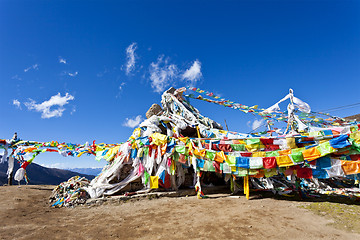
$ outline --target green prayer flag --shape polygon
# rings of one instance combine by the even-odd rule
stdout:
[[[243,144],[231,144],[232,149],[235,151],[245,151],[245,145]]]
[[[208,151],[207,149],[206,154],[206,158],[211,159],[209,160],[214,160],[215,158],[216,153],[214,152]]]
[[[149,152],[149,147],[145,147],[144,150],[144,155],[147,156],[148,156]]]
[[[186,147],[184,146],[175,146],[175,151],[177,152],[185,155],[187,151],[186,152]]]
[[[236,162],[236,158],[237,157],[228,155],[226,160],[225,160],[228,165],[231,166],[235,166]]]
[[[268,151],[270,152],[266,152],[266,157],[274,157],[279,156],[279,153],[276,151]]]
[[[260,144],[260,139],[258,138],[254,138],[256,139],[247,139],[246,141],[246,145],[249,145]]]
[[[215,167],[214,167],[212,162],[210,161],[205,161],[204,167],[204,171],[216,172],[215,171]]]
[[[150,175],[148,172],[144,170],[145,186],[147,183],[148,183]]]
[[[297,163],[305,161],[304,160],[302,152],[298,152],[290,154],[291,157],[293,161]]]

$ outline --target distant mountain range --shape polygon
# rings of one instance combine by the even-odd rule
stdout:
[[[33,163],[28,166],[26,170],[29,180],[29,184],[40,185],[57,185],[64,181],[66,181],[70,178],[77,175],[85,177],[90,180],[96,177],[92,174],[85,174],[73,171],[66,170],[62,169],[50,168],[43,167],[35,163]],[[8,183],[6,171],[7,173],[8,163],[6,162],[0,164],[0,186]],[[15,160],[14,172],[14,176],[16,171],[19,167],[19,165]],[[12,184],[18,184],[14,179]],[[21,180],[21,184],[25,184],[25,182]]]
[[[359,123],[360,119],[360,114],[357,114],[355,115],[350,116],[344,118],[347,120],[350,121],[358,121]]]
[[[65,169],[73,172],[75,172],[83,174],[91,175],[96,176],[102,171],[102,168],[74,168],[70,169]]]

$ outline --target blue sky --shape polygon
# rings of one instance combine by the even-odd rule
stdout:
[[[268,107],[287,94],[289,88],[293,88],[296,96],[305,101],[316,111],[347,105],[359,102],[360,50],[360,2],[356,1],[7,1],[1,0],[0,5],[0,112],[0,138],[11,138],[16,130],[20,138],[28,140],[82,143],[89,141],[112,143],[125,141],[133,131],[132,125],[144,118],[147,110],[153,103],[160,103],[161,91],[171,86],[180,87],[190,84],[243,104]],[[223,124],[225,118],[231,131],[251,132],[251,123],[258,118],[251,115],[194,99],[191,103],[205,115]],[[64,158],[53,153],[47,153],[36,158],[35,162],[49,166],[66,167],[90,167],[103,166],[103,162],[97,163],[92,157]],[[359,113],[360,107],[356,107],[329,113],[343,117]]]

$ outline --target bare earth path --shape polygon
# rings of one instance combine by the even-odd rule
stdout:
[[[224,195],[214,195],[209,199],[199,200],[195,197],[165,198],[128,202],[117,205],[85,206],[72,209],[53,209],[48,206],[48,198],[53,186],[13,186],[9,187],[3,186],[0,190],[0,239],[336,239],[360,239],[360,235],[336,229],[328,225],[332,220],[316,215],[305,209],[297,207],[302,203],[270,199],[255,199],[248,201],[243,197],[237,198]]]

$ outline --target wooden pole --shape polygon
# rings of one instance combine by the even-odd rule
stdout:
[[[246,195],[246,199],[249,200],[249,190],[250,192],[249,185],[249,175],[245,175],[247,176],[244,176],[244,194]]]
[[[228,131],[228,126],[226,120],[226,119],[224,119],[225,123],[225,125],[228,132],[229,130]]]

